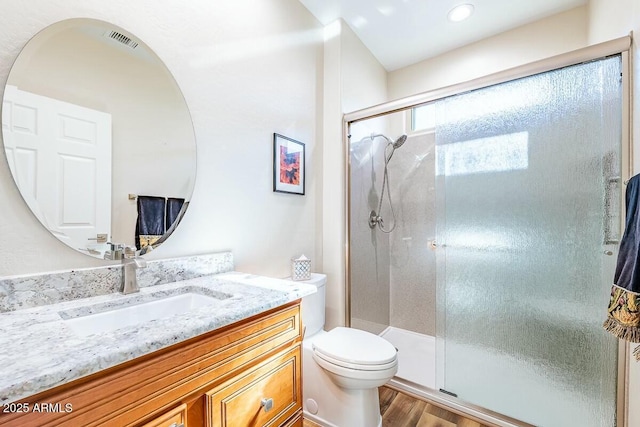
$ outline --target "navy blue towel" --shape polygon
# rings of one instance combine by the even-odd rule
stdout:
[[[608,316],[603,326],[609,332],[621,339],[632,342],[640,342],[640,262],[639,258],[640,252],[640,207],[639,203],[640,193],[640,174],[628,180],[625,199],[626,205],[625,230],[621,240],[608,310]],[[640,361],[640,346],[633,352]]]
[[[626,212],[625,229],[624,234],[621,240],[614,279],[614,283],[619,287],[635,293],[640,293],[640,263],[638,257],[640,254],[640,208],[639,204],[640,190],[640,175],[636,175],[628,181],[626,192]]]
[[[181,219],[181,213],[183,205],[184,205],[185,199],[181,198],[167,198],[166,206],[165,227],[165,231],[168,231],[177,220]]]
[[[137,249],[151,245],[161,237],[165,231],[165,220],[166,200],[164,197],[144,196],[137,196],[137,202],[138,216],[137,218],[135,236],[135,242]]]

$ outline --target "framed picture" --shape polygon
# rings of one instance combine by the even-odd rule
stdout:
[[[274,132],[274,157],[274,170],[273,191],[303,195],[305,194],[305,144]]]

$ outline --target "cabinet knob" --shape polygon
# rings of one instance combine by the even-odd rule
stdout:
[[[168,427],[185,427],[184,423],[179,423],[173,422],[175,423],[173,423]]]
[[[265,412],[266,412],[270,411],[273,407],[273,399],[271,398],[265,398],[261,399],[261,407],[263,407]]]

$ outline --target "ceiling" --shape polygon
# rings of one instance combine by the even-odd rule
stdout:
[[[389,71],[404,67],[468,44],[563,11],[586,4],[589,0],[300,0],[324,26],[341,17],[352,29],[383,66]],[[464,3],[473,4],[475,9],[473,15],[465,21],[456,23],[449,22],[446,15],[454,6]]]

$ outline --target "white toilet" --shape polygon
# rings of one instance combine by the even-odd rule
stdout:
[[[317,286],[317,293],[302,298],[302,320],[306,329],[303,341],[303,406],[305,418],[325,427],[380,427],[382,422],[379,405],[378,388],[392,378],[397,371],[397,351],[389,342],[378,336],[361,330],[339,327],[327,332],[323,330],[325,319],[325,293],[326,275],[313,273],[311,279],[304,282]]]

